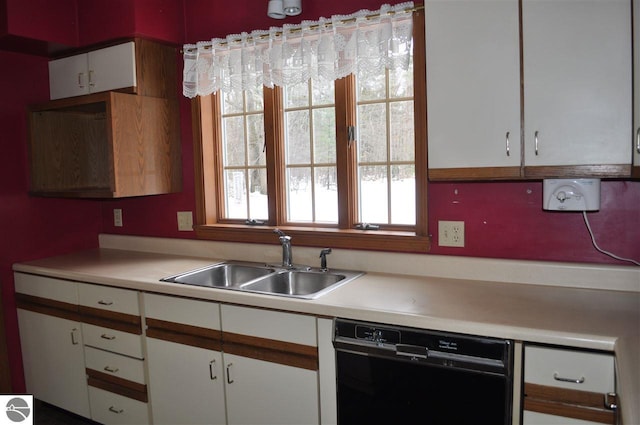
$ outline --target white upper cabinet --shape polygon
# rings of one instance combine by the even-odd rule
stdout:
[[[518,7],[518,0],[457,1],[439,0],[426,0],[425,6],[429,167],[431,178],[440,169],[502,167],[511,168],[489,171],[507,177],[518,177],[520,172],[520,77]]]
[[[522,5],[525,165],[532,166],[611,165],[631,165],[631,151],[628,144],[631,139],[631,25],[629,0],[523,0]]]
[[[634,166],[634,177],[640,178],[640,0],[633,0],[633,29],[634,63],[634,129],[633,152],[634,158],[633,162]]]
[[[125,43],[65,58],[49,61],[50,99],[57,99],[136,86],[135,42]]]

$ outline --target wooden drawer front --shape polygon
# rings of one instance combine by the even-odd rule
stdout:
[[[117,353],[123,354],[143,360],[141,336],[108,328],[91,325],[92,324],[82,323],[83,337],[85,345]]]
[[[21,273],[14,273],[15,285],[15,292],[30,295],[36,297],[50,299],[71,304],[78,304],[78,283],[69,281],[34,275]]]
[[[89,387],[89,396],[91,408],[92,419],[103,424],[149,424],[148,404],[94,387]]]
[[[86,367],[106,374],[142,384],[144,385],[145,381],[143,365],[143,361],[126,356],[93,348],[87,346],[85,349],[85,361]]]
[[[606,393],[615,391],[614,374],[614,355],[588,352],[529,346],[525,346],[525,368],[524,379],[525,383],[529,383],[591,392]]]
[[[316,317],[310,316],[259,309],[228,305],[222,304],[221,311],[223,334],[227,332],[256,337],[287,342],[309,346],[317,347]]]
[[[79,284],[78,292],[79,296],[79,304],[85,306],[115,312],[139,316],[140,312],[137,291],[97,285],[83,284]]]
[[[220,330],[220,308],[218,303],[161,295],[149,293],[143,293],[145,316],[148,318],[152,318],[170,322],[179,323],[215,330]]]

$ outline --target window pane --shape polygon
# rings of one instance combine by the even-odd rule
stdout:
[[[314,150],[314,163],[321,164],[336,163],[335,116],[335,108],[329,107],[327,108],[317,109],[313,111]]]
[[[289,85],[285,87],[285,108],[306,107],[309,103],[309,86],[307,82],[293,85]]]
[[[257,86],[245,91],[246,105],[246,110],[249,112],[255,112],[264,110],[263,101],[263,90],[262,86]]]
[[[358,106],[358,152],[359,162],[383,162],[387,160],[387,141],[386,118],[386,104],[382,103],[367,104]]]
[[[390,89],[389,98],[398,98],[413,97],[413,61],[411,61],[409,67],[406,71],[401,69],[397,69],[389,72],[389,81]]]
[[[385,72],[375,77],[365,79],[365,81],[357,81],[357,96],[360,101],[364,101],[382,99],[386,98],[386,81]]]
[[[412,225],[416,223],[415,209],[415,167],[412,165],[398,165],[391,168],[392,173],[391,188],[391,222],[395,224],[405,224]]]
[[[264,119],[262,114],[257,115],[251,115],[247,116],[247,124],[248,164],[249,166],[256,165],[266,165],[266,156],[263,151],[264,145]]]
[[[244,120],[242,116],[231,117],[223,118],[224,158],[225,166],[240,166],[245,164],[245,148],[244,125]]]
[[[265,167],[258,169],[249,169],[250,192],[249,199],[249,218],[266,220],[268,216],[267,176]]]
[[[312,80],[312,103],[314,106],[325,105],[331,105],[335,103],[334,88],[334,81]]]
[[[403,101],[399,102],[394,102],[390,104],[390,122],[391,152],[391,161],[413,161],[414,157],[415,143],[414,139],[413,112],[413,101]]]
[[[287,195],[288,217],[290,221],[307,222],[312,222],[312,218],[313,203],[311,177],[311,167],[296,167],[287,169]]]
[[[286,112],[286,140],[287,164],[310,164],[310,153],[309,110],[298,111]]]
[[[233,91],[231,92],[223,92],[222,101],[222,109],[224,114],[242,113],[244,104],[244,97],[242,92]]]
[[[387,175],[386,166],[364,166],[359,168],[360,220],[367,223],[388,223],[389,219],[388,214],[388,198]]]
[[[315,222],[338,223],[338,200],[336,167],[317,167],[315,170]]]
[[[247,209],[247,200],[246,193],[245,176],[243,171],[233,170],[224,172],[225,202],[225,214],[227,218],[238,219],[244,219],[248,218]]]

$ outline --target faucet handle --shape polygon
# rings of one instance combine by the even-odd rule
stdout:
[[[327,271],[327,263],[326,256],[332,252],[332,248],[325,248],[320,251],[321,266],[321,271]]]

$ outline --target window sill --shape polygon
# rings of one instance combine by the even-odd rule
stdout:
[[[294,239],[296,245],[300,246],[371,250],[379,251],[425,253],[430,250],[430,237],[420,236],[412,232],[373,230],[364,231],[353,229],[334,229],[307,227],[294,227],[284,226],[278,228]],[[274,233],[274,226],[248,226],[224,224],[194,226],[196,236],[200,239],[233,242],[273,244],[277,244],[278,240]]]

